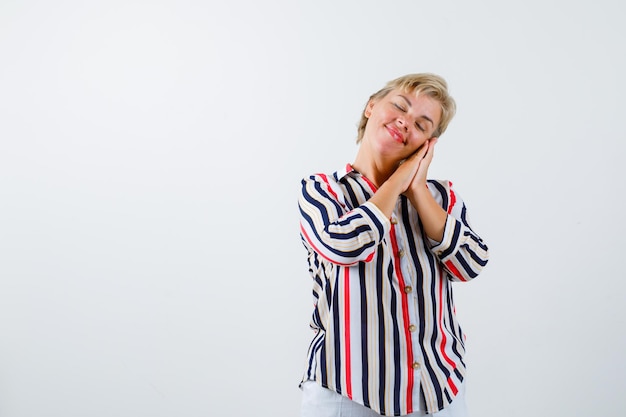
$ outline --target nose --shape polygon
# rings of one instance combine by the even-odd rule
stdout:
[[[408,125],[406,121],[403,117],[398,117],[398,124],[404,131],[408,131]]]

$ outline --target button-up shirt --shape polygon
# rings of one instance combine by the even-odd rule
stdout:
[[[369,199],[377,190],[373,183],[348,165],[331,175],[315,174],[303,179],[299,202],[301,239],[307,251],[308,267],[313,283],[313,312],[310,325],[314,332],[307,354],[305,370],[302,381],[311,380],[383,415],[408,415],[423,406],[429,414],[442,409],[452,402],[466,374],[464,336],[456,317],[451,282],[468,281],[476,277],[488,261],[488,247],[470,226],[465,204],[448,181],[428,180],[426,184],[436,200],[448,213],[442,240],[438,243],[425,235],[417,212],[405,196],[399,196],[391,218],[387,218]]]

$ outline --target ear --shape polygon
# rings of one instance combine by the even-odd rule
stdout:
[[[375,103],[376,102],[372,99],[370,99],[365,108],[364,113],[365,117],[368,118],[371,116],[372,109]]]

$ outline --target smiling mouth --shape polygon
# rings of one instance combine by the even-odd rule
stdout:
[[[393,139],[399,143],[404,144],[405,142],[404,138],[403,137],[398,130],[392,127],[386,126],[387,129]]]

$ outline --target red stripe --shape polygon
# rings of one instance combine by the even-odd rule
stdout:
[[[449,206],[447,211],[449,215],[451,213],[454,206],[456,202],[456,196],[453,190],[452,189],[452,182],[449,182],[450,197],[450,201]]]
[[[451,260],[449,260],[445,262],[445,264],[448,269],[454,276],[458,278],[462,281],[466,282],[467,281],[454,265]]]
[[[332,195],[335,199],[335,200],[339,201],[337,194],[332,189],[328,180],[327,176],[324,174],[318,174],[326,184],[328,186],[328,190]]]
[[[392,223],[390,234],[392,249],[394,256],[394,265],[399,284],[401,297],[402,313],[405,326],[405,334],[407,349],[407,365],[409,369],[407,384],[407,413],[409,414],[413,412],[412,407],[412,395],[414,380],[412,341],[409,326],[410,321],[408,309],[408,297],[405,291],[404,292],[405,283],[400,266],[400,258],[398,254],[398,247],[396,238],[394,225]]]
[[[439,302],[438,320],[439,328],[441,336],[441,340],[440,349],[442,356],[446,362],[454,368],[456,368],[456,364],[449,358],[445,351],[445,347],[447,339],[444,332],[443,327],[443,279],[439,281],[439,296],[440,304]]]
[[[346,388],[346,393],[348,398],[352,399],[351,372],[351,367],[350,324],[350,292],[349,269],[345,267],[344,272],[344,320],[345,356]]]
[[[447,382],[451,389],[454,395],[456,396],[458,392],[458,389],[451,378],[450,376],[447,381]]]
[[[364,180],[370,187],[372,192],[376,193],[377,189],[376,185],[372,182],[366,177],[363,175],[360,176],[364,179]]]

